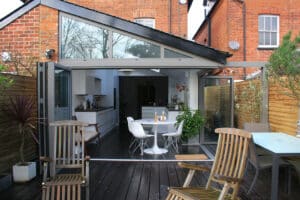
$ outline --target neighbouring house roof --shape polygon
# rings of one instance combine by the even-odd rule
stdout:
[[[92,21],[123,31],[136,35],[140,37],[160,43],[198,56],[200,56],[208,59],[222,64],[226,64],[226,59],[232,55],[226,52],[215,49],[181,38],[171,34],[154,29],[114,16],[90,9],[71,3],[58,0],[33,0],[26,3],[22,6],[0,20],[0,30],[11,23],[18,18],[31,10],[39,5],[42,5],[53,8],[60,11]]]

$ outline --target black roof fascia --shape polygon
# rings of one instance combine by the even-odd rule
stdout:
[[[192,38],[194,40],[196,36],[201,29],[210,17],[212,13],[216,7],[217,5],[220,1],[221,0],[216,0],[216,2],[210,10],[208,14],[207,14],[205,18],[199,27],[198,30],[197,30]]]
[[[126,20],[107,14],[106,14],[93,10],[74,4],[67,2],[56,0],[41,0],[41,4],[58,10],[66,13],[86,19],[126,32],[163,44],[167,46],[170,46],[183,51],[199,56],[204,57],[208,59],[222,64],[226,64],[226,58],[232,56],[227,52],[220,51],[203,45],[201,45],[196,43],[173,35],[154,29],[145,26]]]
[[[38,6],[41,2],[41,0],[33,0],[24,4],[12,12],[0,19],[0,30],[15,20],[29,11],[34,8]]]

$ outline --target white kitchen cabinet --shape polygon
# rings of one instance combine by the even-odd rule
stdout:
[[[87,123],[93,124],[97,123],[99,129],[102,136],[106,134],[115,127],[114,112],[113,108],[109,108],[111,109],[108,109],[96,112],[75,112],[75,116],[76,115],[78,121],[86,122]]]
[[[94,94],[95,92],[95,77],[88,76],[87,71],[88,70],[73,70],[72,73],[72,79],[73,93],[76,94],[81,95]]]

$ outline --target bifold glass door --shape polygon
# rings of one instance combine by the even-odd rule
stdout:
[[[201,132],[200,141],[201,144],[211,144],[216,143],[218,139],[218,135],[213,131],[217,128],[222,127],[233,127],[234,107],[233,106],[233,81],[231,77],[226,77],[210,76],[212,77],[199,78],[199,96],[200,104],[199,106],[203,112],[206,122]]]
[[[39,122],[38,126],[39,130],[40,146],[40,155],[49,155],[49,143],[51,143],[51,140],[48,135],[49,131],[48,123],[58,120],[71,119],[71,94],[72,90],[71,71],[70,69],[60,65],[50,62],[46,63],[38,63],[37,70],[37,80],[38,112]]]

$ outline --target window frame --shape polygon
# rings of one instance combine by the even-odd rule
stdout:
[[[279,31],[280,19],[279,15],[269,14],[262,14],[258,16],[258,48],[266,48],[266,49],[270,48],[275,48],[279,47],[279,36],[280,32]],[[260,33],[267,33],[265,32],[272,33],[276,33],[277,37],[276,38],[276,44],[274,45],[270,44],[266,45],[266,39],[264,36],[263,40],[264,44],[259,44],[260,38]],[[265,29],[266,25],[265,20],[267,17],[271,18],[271,19],[275,17],[276,19],[277,26],[276,30],[272,30],[272,21],[270,21],[270,29],[268,30]],[[264,29],[260,29],[260,17],[263,17],[264,19]],[[270,36],[270,40],[271,42],[271,38]]]

